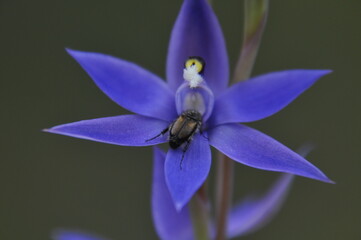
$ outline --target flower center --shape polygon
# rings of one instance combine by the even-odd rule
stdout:
[[[176,103],[177,111],[179,115],[186,111],[193,110],[198,112],[202,115],[203,121],[206,121],[209,117],[213,109],[214,101],[214,97],[212,92],[206,84],[206,82],[203,78],[202,74],[204,71],[205,63],[203,59],[199,57],[190,57],[185,63],[185,67],[183,73],[183,77],[185,81],[178,89],[176,93]]]

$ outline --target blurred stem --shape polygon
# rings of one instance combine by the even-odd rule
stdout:
[[[208,201],[206,191],[206,183],[205,183],[192,198],[189,205],[190,209],[192,222],[194,231],[194,238],[197,240],[209,240],[209,216]]]
[[[257,55],[263,32],[264,32],[268,14],[268,8],[269,4],[268,0],[245,0],[245,19],[243,43],[240,54],[231,83],[234,83],[245,80],[249,78]],[[216,195],[216,240],[226,240],[227,223],[228,214],[233,194],[233,189],[234,161],[220,152],[217,164]]]
[[[222,240],[226,239],[226,232],[228,221],[228,216],[229,206],[230,206],[233,193],[233,175],[234,161],[226,156],[219,152],[218,160],[217,165],[217,171],[216,194],[216,223],[217,227],[216,232],[216,240]]]
[[[243,42],[239,58],[237,62],[233,78],[233,83],[245,80],[249,78],[254,65],[263,33],[266,25],[268,13],[269,1],[267,0],[245,0],[245,22],[244,29]]]

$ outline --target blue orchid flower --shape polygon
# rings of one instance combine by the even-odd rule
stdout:
[[[57,126],[45,131],[100,142],[126,146],[147,146],[170,142],[171,147],[166,155],[164,167],[166,181],[169,191],[177,210],[180,211],[204,182],[208,175],[211,164],[211,146],[236,161],[252,167],[265,170],[289,173],[327,182],[332,182],[320,170],[296,153],[270,137],[241,123],[253,122],[270,116],[281,110],[320,78],[331,72],[327,70],[288,70],[266,74],[235,84],[228,88],[229,74],[228,58],[223,35],[217,19],[209,4],[204,0],[185,0],[171,34],[166,67],[166,81],[135,64],[103,54],[68,50],[69,54],[81,65],[102,91],[118,104],[136,114],[101,118],[76,122]]]
[[[180,212],[175,207],[172,198],[167,186],[165,177],[164,164],[166,160],[166,154],[158,148],[154,148],[154,152],[153,156],[154,162],[153,168],[152,207],[153,222],[157,233],[160,239],[165,240],[192,240],[194,235],[189,209],[187,204]],[[249,196],[243,201],[233,207],[230,212],[228,217],[227,234],[227,239],[246,235],[255,231],[261,228],[273,218],[279,210],[285,199],[292,183],[294,176],[289,174],[283,174],[262,197]],[[53,240],[106,240],[104,238],[78,231],[62,230],[54,231]],[[211,226],[212,235],[211,239],[214,239],[215,225]]]

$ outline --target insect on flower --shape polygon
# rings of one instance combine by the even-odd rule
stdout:
[[[156,138],[169,132],[169,145],[172,149],[176,149],[185,143],[185,144],[182,150],[183,151],[182,158],[180,162],[180,168],[182,168],[182,164],[184,157],[184,155],[188,148],[192,140],[192,137],[201,129],[202,123],[202,116],[200,112],[194,107],[200,104],[193,104],[198,100],[196,95],[192,95],[189,103],[187,104],[192,108],[186,110],[168,127],[156,136],[147,140],[150,141]],[[189,59],[185,62],[184,77],[189,83],[190,88],[196,88],[203,80],[201,75],[204,71],[205,67],[205,61],[200,57],[189,57]]]

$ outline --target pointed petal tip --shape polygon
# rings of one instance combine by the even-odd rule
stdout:
[[[300,176],[313,179],[316,180],[326,183],[335,184],[335,182],[327,177],[323,172],[318,169],[319,173],[316,175],[311,176],[307,176],[299,175]],[[314,167],[316,168],[315,165]],[[298,175],[297,173],[296,175]]]
[[[45,133],[48,133],[61,135],[68,136],[73,136],[71,135],[70,135],[64,132],[57,130],[57,127],[59,126],[54,126],[56,127],[42,129],[41,131]]]
[[[67,131],[66,126],[69,124],[62,124],[60,125],[59,125],[49,128],[42,129],[42,132],[54,134],[66,136],[78,138],[83,139],[89,140],[93,140],[92,138],[88,138],[80,135],[74,134],[72,133]],[[96,141],[95,139],[94,141]]]
[[[323,69],[321,70],[316,70],[314,71],[319,71],[320,75],[322,76],[330,74],[334,71],[330,69]]]
[[[314,169],[315,170],[311,175],[307,174],[306,175],[302,174],[298,174],[296,173],[295,175],[312,179],[320,181],[326,183],[335,184],[335,182],[329,178],[318,168],[310,162],[308,162]],[[304,160],[308,161],[308,160],[304,158]],[[300,155],[300,156],[304,157],[301,155]],[[293,172],[292,174],[294,174]]]
[[[186,203],[190,201],[186,201],[185,203],[183,202],[175,202],[175,207],[177,212],[181,212],[181,211],[186,204]]]
[[[308,73],[317,73],[321,76],[329,74],[333,72],[333,70],[331,69],[288,69],[290,70],[277,71],[279,72],[283,72],[287,73],[287,72],[291,73],[293,72],[297,73],[301,72]],[[315,79],[315,80],[319,80],[317,79],[319,78]],[[276,73],[278,72],[273,72]]]
[[[176,196],[170,192],[171,197],[173,201],[173,202],[176,212],[180,213],[183,209],[190,201],[193,195],[190,195],[186,197],[180,198]],[[169,184],[168,187],[169,191],[170,190],[169,188]],[[166,182],[168,182],[167,179]]]
[[[65,51],[77,62],[84,68],[84,70],[88,72],[83,65],[83,63],[87,64],[87,58],[89,55],[90,54],[97,54],[101,55],[100,53],[94,52],[90,52],[78,50],[69,48],[65,48]]]
[[[334,71],[330,69],[308,69],[310,70],[305,70],[308,71],[310,74],[311,72],[314,76],[313,80],[311,81],[315,82],[319,81],[321,78],[327,75],[332,73]],[[294,71],[295,71],[299,70],[297,69],[294,70]],[[289,71],[293,71],[293,70],[291,70]]]
[[[65,48],[66,52],[80,64],[82,63],[78,61],[81,61],[82,57],[85,56],[90,53],[94,54],[98,54],[95,52],[89,52],[78,50],[73,49],[69,48]],[[80,56],[80,60],[79,58]]]
[[[294,176],[299,176],[315,180],[320,181],[326,183],[335,184],[335,182],[329,178],[319,169],[314,165],[309,162],[308,163],[314,168],[315,172],[313,172],[310,176],[309,172],[308,174],[301,174],[293,172],[282,171],[278,171],[278,172],[282,172],[286,174],[288,174]],[[307,161],[306,158],[305,160]]]
[[[57,134],[61,134],[61,133],[56,131],[57,126],[54,127],[41,129],[42,132],[51,133]]]
[[[74,53],[82,52],[83,51],[76,50],[66,47],[65,46],[65,50],[69,55],[73,56]]]
[[[316,148],[316,144],[312,142],[307,142],[300,146],[296,152],[301,156],[306,159],[306,155],[307,156]],[[337,183],[327,177],[322,171],[321,173],[322,177],[321,179],[317,179],[315,180],[319,180],[323,182],[332,184],[336,184]],[[329,70],[324,70],[325,72],[328,71],[329,73],[333,71]]]
[[[324,179],[326,180],[322,180],[323,182],[331,184],[336,184],[336,182],[332,180],[327,177]]]
[[[59,132],[59,128],[62,129],[60,128],[64,126],[68,124],[60,124],[62,125],[53,126],[55,127],[45,128],[40,131],[50,133],[60,134],[64,134],[60,131]]]
[[[331,69],[324,69],[325,73],[328,74],[332,73],[334,71]]]

